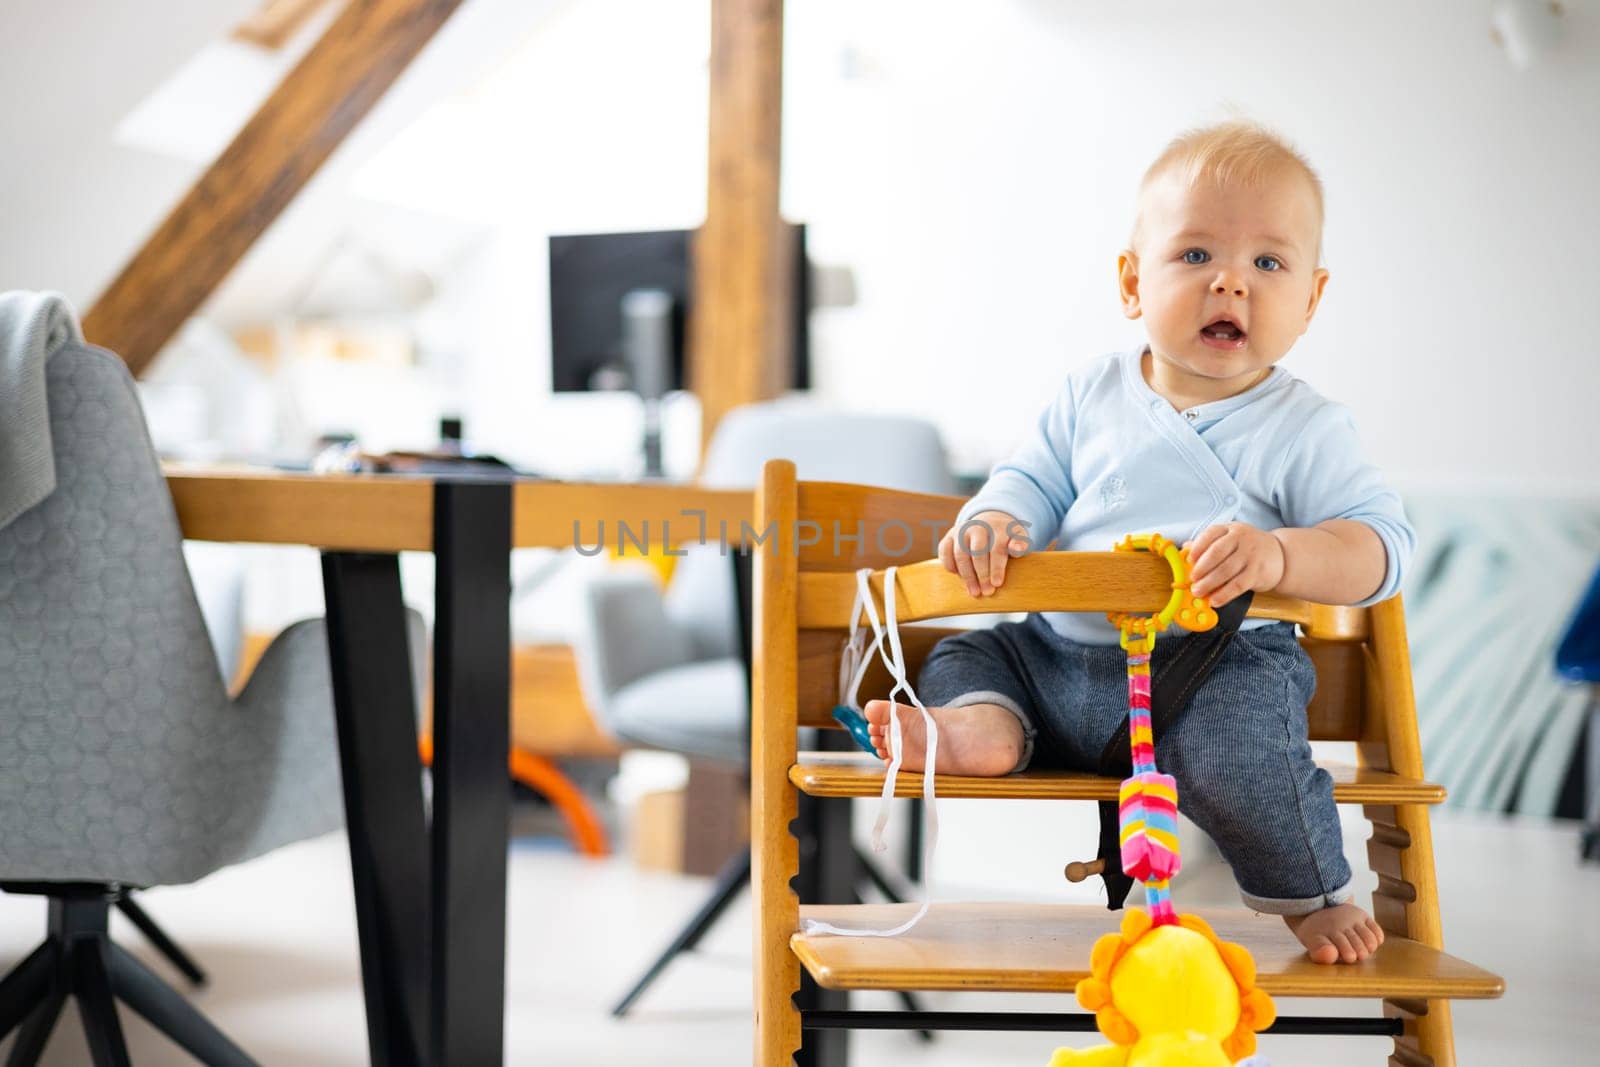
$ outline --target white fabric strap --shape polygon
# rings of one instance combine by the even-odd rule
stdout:
[[[867,590],[867,602],[870,603],[870,588],[864,586],[858,573],[857,591],[851,615],[851,627],[841,656],[839,704],[860,712],[859,690],[874,655],[878,654],[882,644],[882,632],[874,624],[875,638],[870,647],[865,645],[866,632],[860,628],[860,621],[863,611],[863,588]]]
[[[855,936],[896,936],[913,928],[928,912],[932,897],[932,860],[937,841],[938,829],[935,787],[935,771],[938,736],[938,725],[916,694],[909,681],[897,624],[896,566],[885,569],[885,622],[881,624],[869,586],[870,568],[857,571],[857,594],[847,651],[857,644],[857,619],[864,610],[875,637],[851,676],[849,691],[850,707],[856,707],[854,701],[872,651],[877,652],[896,683],[890,692],[890,762],[886,770],[879,811],[872,830],[873,851],[885,851],[884,833],[891,815],[895,781],[901,765],[903,735],[895,697],[903,693],[923,717],[926,736],[926,757],[923,778],[924,811],[922,900],[919,910],[908,920],[888,930],[843,928],[815,920],[802,920],[801,932]]]

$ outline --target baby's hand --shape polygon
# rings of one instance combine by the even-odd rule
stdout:
[[[1191,593],[1208,598],[1214,607],[1221,607],[1246,591],[1270,591],[1282,581],[1285,568],[1284,545],[1269,532],[1238,522],[1209,527],[1186,545],[1191,563]]]
[[[965,580],[969,594],[975,597],[992,595],[1003,583],[1009,558],[1026,554],[1030,543],[1018,534],[1026,534],[1023,525],[1010,514],[995,510],[978,512],[962,524],[946,532],[939,545],[939,558],[948,571],[958,574]]]

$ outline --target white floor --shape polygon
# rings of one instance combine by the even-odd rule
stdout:
[[[574,1067],[636,1063],[703,1067],[750,1063],[748,898],[730,910],[699,952],[675,962],[625,1023],[611,1019],[608,1008],[703,898],[706,880],[638,873],[622,860],[588,862],[539,843],[518,843],[511,854],[506,1062]],[[1455,1018],[1462,1065],[1600,1063],[1600,866],[1579,867],[1572,827],[1443,814],[1435,821],[1448,948],[1505,976],[1509,991],[1500,1001],[1457,1004]],[[190,886],[146,893],[145,907],[209,969],[213,983],[194,999],[216,1022],[263,1063],[320,1067],[367,1062],[348,861],[342,836],[301,844]],[[1042,1066],[1061,1039],[1047,1035],[945,1034],[930,1048],[898,1033],[859,1033],[852,1037],[856,1064]],[[1385,1063],[1386,1039],[1265,1039],[1261,1051],[1278,1067]],[[43,906],[30,898],[0,898],[0,960],[18,960],[36,943],[44,924]],[[191,1062],[138,1019],[122,1013],[132,1054],[138,1065]],[[930,1006],[963,1009],[1066,1010],[1067,997],[938,997]],[[44,1061],[56,1065],[87,1063],[87,1054],[74,1012],[66,1011]],[[124,924],[117,929],[122,942],[165,975],[171,973]],[[1342,1006],[1292,1002],[1292,1014],[1338,1011]],[[1207,880],[1185,884],[1186,902],[1201,904]],[[860,1007],[892,1007],[888,998],[862,997]],[[1017,841],[1016,848],[1039,849],[1038,841]]]

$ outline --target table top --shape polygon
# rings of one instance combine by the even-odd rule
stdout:
[[[309,545],[332,550],[385,552],[433,550],[433,477],[381,474],[317,474],[245,467],[206,467],[168,464],[163,468],[185,538],[194,540]],[[753,491],[658,483],[588,483],[513,478],[513,547],[569,548],[575,545],[575,523],[586,546],[595,543],[597,523],[625,523],[636,533],[648,528],[654,542],[692,543],[702,537],[701,511],[709,539],[715,540],[721,522],[733,533],[752,518]]]

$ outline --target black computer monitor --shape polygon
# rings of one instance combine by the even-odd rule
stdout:
[[[552,388],[558,392],[627,387],[623,341],[622,299],[630,290],[662,290],[673,298],[671,388],[685,387],[685,323],[692,306],[691,230],[550,236],[549,255]],[[810,387],[808,311],[810,306],[810,281],[805,249],[805,231],[802,225],[796,227],[793,292],[796,310],[793,343],[794,362],[789,382],[796,390]]]

